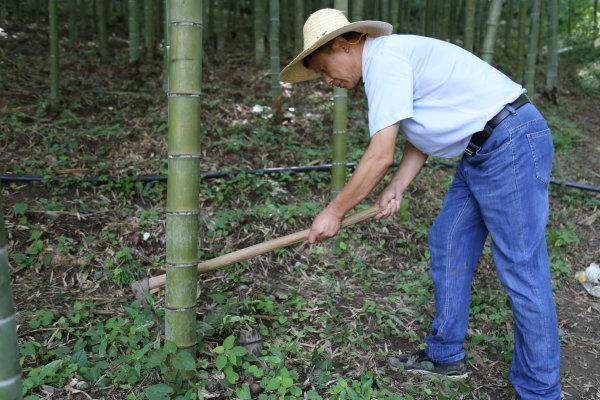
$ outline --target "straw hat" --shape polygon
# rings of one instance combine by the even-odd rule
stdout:
[[[293,83],[319,78],[320,74],[304,67],[302,61],[306,57],[323,45],[336,37],[345,33],[354,31],[367,34],[372,37],[387,35],[391,34],[393,29],[389,23],[378,21],[361,21],[350,23],[341,11],[334,9],[321,9],[310,15],[306,21],[303,28],[303,34],[304,42],[303,51],[289,64],[281,71],[280,78],[283,81]]]

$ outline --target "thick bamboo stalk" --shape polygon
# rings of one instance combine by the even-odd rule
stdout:
[[[487,22],[487,27],[483,45],[482,50],[482,59],[488,63],[492,64],[497,31],[499,21],[502,9],[502,0],[492,0],[489,11]]]
[[[128,10],[129,14],[128,18],[129,40],[129,62],[136,62],[139,58],[139,7],[138,0],[128,0]]]
[[[163,90],[168,93],[169,69],[170,40],[170,6],[169,4],[170,0],[164,0],[164,35],[163,42],[164,40],[163,53]]]
[[[389,11],[390,11],[389,0],[380,0],[380,12],[381,20],[386,22],[390,22],[390,18]],[[336,8],[338,7],[333,6]]]
[[[16,320],[12,293],[10,285],[10,278],[8,258],[8,247],[5,230],[3,208],[2,194],[0,191],[0,353],[2,360],[0,363],[0,399],[15,400],[22,398],[21,379],[21,371],[19,361],[19,355],[17,339]]]
[[[108,4],[105,2],[108,0],[95,0],[96,11],[97,19],[98,41],[100,54],[102,58],[106,58],[108,55],[108,44],[107,21],[107,10]]]
[[[332,159],[331,194],[331,198],[334,198],[344,186],[346,181],[347,126],[348,117],[347,94],[347,89],[335,87],[333,97],[333,124],[332,147]],[[334,4],[335,8],[341,11],[346,15],[348,10],[348,0],[335,0]]]
[[[256,65],[261,66],[264,64],[266,51],[265,41],[266,25],[265,27],[266,19],[266,0],[254,0],[254,57]]]
[[[517,58],[516,81],[522,83],[524,82],[525,52],[525,46],[526,38],[525,34],[527,23],[527,0],[519,0],[519,12],[517,46]]]
[[[540,17],[540,12],[541,0],[532,0],[532,10],[530,20],[529,42],[526,61],[525,80],[525,86],[530,97],[535,95],[535,70],[538,45],[538,40]]]
[[[465,13],[464,44],[464,48],[469,51],[473,52],[474,48],[475,21],[476,0],[465,0]]]
[[[167,265],[165,307],[165,339],[175,342],[178,347],[190,348],[196,344],[195,323],[196,289],[197,285],[198,213],[200,142],[200,105],[202,46],[202,1],[170,0],[169,5],[171,45],[169,55],[168,132],[168,169],[166,218],[167,232],[166,261]]]
[[[199,273],[204,273],[219,269],[231,264],[244,261],[257,256],[285,247],[308,240],[309,228],[301,231],[249,247],[208,260],[202,262],[198,264],[197,269]],[[373,217],[379,212],[379,206],[373,206],[368,209],[356,213],[342,221],[342,227],[346,227]],[[162,287],[165,283],[166,275],[161,275],[155,277],[149,278],[147,285],[140,282],[133,283],[132,287],[142,287],[150,290]]]
[[[556,103],[556,92],[558,69],[558,0],[548,0],[548,49],[546,71],[546,92]]]
[[[271,79],[271,94],[274,99],[278,99],[281,93],[279,78],[280,70],[280,61],[279,26],[279,0],[269,0],[270,30],[270,37],[269,41],[270,53]]]
[[[59,48],[58,31],[57,0],[49,0],[48,4],[49,10],[49,32],[50,54],[50,108],[54,111],[58,110],[60,101],[59,84]]]

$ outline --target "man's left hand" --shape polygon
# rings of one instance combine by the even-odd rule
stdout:
[[[335,235],[340,228],[342,216],[328,207],[321,211],[321,212],[314,220],[310,230],[308,239],[309,243],[319,242]]]

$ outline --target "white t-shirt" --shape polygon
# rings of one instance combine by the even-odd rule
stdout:
[[[382,129],[399,122],[400,129],[411,143],[426,154],[448,158],[460,155],[466,147],[472,134],[482,130],[486,123],[506,105],[519,97],[525,90],[502,73],[471,53],[455,45],[436,39],[412,35],[391,35],[375,38],[368,38],[363,49],[362,58],[362,74],[369,107],[368,117],[370,136],[374,135]]]

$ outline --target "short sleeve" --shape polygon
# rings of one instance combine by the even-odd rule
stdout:
[[[413,68],[405,58],[397,55],[388,49],[382,49],[372,56],[365,82],[365,89],[368,100],[368,119],[370,135],[374,135],[381,130],[402,120],[413,116]]]

